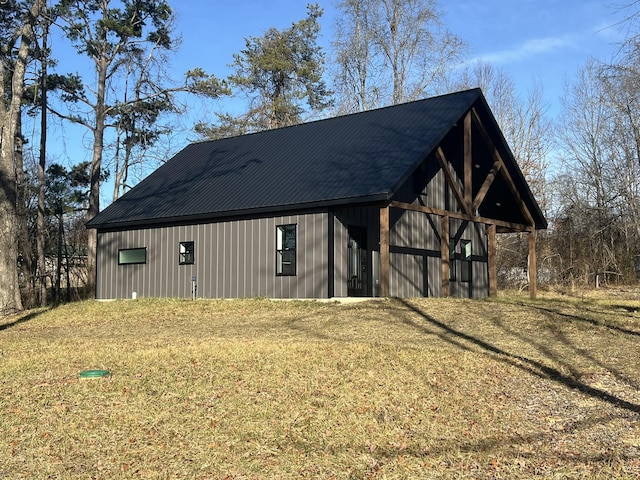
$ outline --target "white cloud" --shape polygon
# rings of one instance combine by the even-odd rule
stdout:
[[[595,27],[593,35],[611,44],[618,44],[623,42],[630,34],[628,31],[628,27],[620,23],[614,23],[603,21],[602,23]]]
[[[474,63],[479,61],[491,63],[497,65],[523,61],[528,58],[533,56],[575,47],[576,43],[576,38],[572,35],[564,35],[560,36],[540,38],[528,40],[521,44],[511,49],[504,50],[482,54],[472,59],[470,63]]]

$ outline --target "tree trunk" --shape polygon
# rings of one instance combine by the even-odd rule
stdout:
[[[0,313],[5,314],[13,313],[22,309],[17,263],[18,259],[18,228],[19,224],[16,206],[17,197],[14,158],[14,135],[15,129],[11,126],[16,123],[11,121],[6,111],[2,114],[0,161]]]
[[[29,14],[25,16],[24,24],[18,33],[20,40],[15,63],[11,72],[7,70],[4,63],[0,61],[0,101],[2,105],[0,113],[0,314],[11,313],[22,309],[17,263],[19,253],[17,239],[19,235],[19,222],[17,208],[17,194],[15,152],[15,136],[17,129],[17,122],[24,89],[24,79],[29,50],[33,37],[33,27],[31,22],[40,17],[41,12],[45,5],[45,0],[35,0]],[[4,91],[11,74],[11,92]]]
[[[70,267],[70,263],[68,247],[66,239],[66,235],[64,229],[64,223],[62,229],[62,236],[64,240],[64,246],[65,266],[66,288],[66,302],[69,303],[71,302],[71,290]]]
[[[41,117],[40,146],[38,170],[38,197],[37,220],[37,284],[39,288],[39,304],[43,307],[47,305],[46,268],[45,243],[45,170],[46,165],[47,117],[47,58],[43,57],[41,64]],[[42,46],[42,50],[46,51],[47,46],[48,24],[45,24],[45,30],[43,33]]]
[[[37,223],[37,254],[38,258],[37,263],[37,274],[39,289],[39,302],[40,306],[47,306],[47,293],[46,280],[47,276],[46,267],[45,244],[45,221],[44,217],[45,207],[45,181],[44,158],[41,153],[40,162],[38,168],[38,200]]]
[[[93,218],[100,212],[100,202],[101,164],[103,149],[106,117],[105,96],[105,92],[108,64],[108,60],[104,58],[98,64],[98,88],[94,110],[95,114],[95,119],[93,152],[91,168],[89,203],[87,215],[87,221]],[[97,257],[97,229],[88,229],[88,246],[87,267],[88,291],[95,296],[95,289]]]
[[[63,221],[62,206],[59,204],[57,208],[58,210],[58,224],[57,247],[57,265],[56,270],[55,293],[55,300],[56,304],[60,303],[62,302],[61,289],[62,263],[62,252],[63,232]]]
[[[34,306],[33,298],[35,285],[34,280],[34,261],[29,232],[27,218],[27,188],[25,176],[23,151],[24,147],[24,138],[22,132],[22,112],[20,111],[17,120],[15,144],[16,197],[16,207],[18,222],[18,257],[20,261],[18,265],[18,276],[22,279],[21,286],[23,306],[30,308]]]

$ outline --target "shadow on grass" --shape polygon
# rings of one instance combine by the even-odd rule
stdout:
[[[607,371],[611,374],[618,380],[626,383],[636,389],[640,389],[640,383],[613,366],[605,363],[597,358],[590,349],[577,347],[567,336],[562,327],[557,320],[567,320],[571,322],[585,322],[597,327],[604,327],[625,334],[622,329],[613,325],[603,323],[585,317],[563,313],[549,308],[532,305],[530,307],[539,311],[552,320],[552,322],[548,328],[553,332],[554,339],[558,342],[595,365]],[[563,361],[553,354],[551,350],[541,343],[533,339],[529,338],[513,329],[509,328],[505,322],[501,320],[494,320],[493,323],[507,333],[533,345],[548,357],[555,360],[566,368],[576,377],[581,375],[580,371],[568,362]],[[630,334],[636,335],[635,331]],[[530,305],[521,304],[527,307]]]
[[[378,465],[382,466],[386,463],[394,463],[402,456],[410,456],[416,458],[437,457],[459,453],[470,454],[500,451],[505,447],[512,449],[528,445],[532,446],[539,442],[547,442],[551,440],[548,432],[540,431],[534,433],[512,434],[514,435],[483,438],[477,440],[461,441],[456,438],[442,438],[432,445],[425,447],[417,442],[412,442],[407,448],[399,449],[389,444],[376,446],[375,453]],[[578,450],[558,454],[557,459],[568,465],[622,462],[629,460],[635,460],[636,456],[632,454],[606,450],[596,455]],[[613,421],[618,418],[625,418],[624,414],[617,416],[602,416],[594,419],[574,422],[570,424],[570,434],[579,430],[586,430],[596,425]],[[526,459],[530,458],[537,462],[537,453],[533,447],[529,452],[517,451],[516,455],[520,459]],[[369,444],[357,446],[356,451],[371,452],[371,448]],[[307,448],[307,444],[300,443],[299,449]],[[553,464],[554,459],[549,459],[549,464]],[[473,478],[488,478],[481,475]],[[535,468],[535,463],[530,466]]]
[[[636,336],[640,336],[640,331],[636,331],[605,322],[600,321],[590,318],[561,312],[547,307],[543,307],[539,305],[522,303],[522,305],[550,314],[589,324],[593,326],[602,327],[616,331],[627,335]],[[636,310],[630,310],[626,307],[622,307],[629,312],[633,312]],[[622,308],[621,306],[614,306],[611,308]]]
[[[0,332],[16,326],[20,324],[28,322],[36,318],[47,310],[40,310],[38,311],[33,311],[22,316],[20,316],[16,319],[8,323],[0,324]]]
[[[500,361],[516,367],[540,378],[552,380],[571,389],[629,411],[640,414],[640,405],[629,402],[605,391],[588,385],[562,372],[539,361],[509,352],[474,336],[458,330],[436,319],[409,302],[402,299],[397,300],[409,310],[423,318],[429,324],[437,327],[449,335],[438,335],[441,339],[466,350],[471,349],[461,341],[471,343],[486,353],[496,354]],[[416,326],[431,334],[434,333],[424,327]],[[405,323],[410,322],[405,319]]]

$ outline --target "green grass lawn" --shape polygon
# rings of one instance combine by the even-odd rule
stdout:
[[[189,479],[334,478],[481,478],[639,478],[640,470],[640,300],[606,292],[597,298],[573,298],[542,294],[536,302],[516,294],[483,301],[443,299],[384,300],[348,305],[314,302],[281,302],[265,300],[211,301],[148,300],[80,303],[0,319],[0,478],[67,479],[112,478]],[[109,369],[109,378],[80,379],[79,372],[88,369]]]

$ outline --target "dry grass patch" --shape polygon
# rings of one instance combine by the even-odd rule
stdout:
[[[632,296],[589,298],[551,295],[534,302],[522,296],[511,295],[484,301],[434,299],[377,301],[351,305],[260,300],[218,301],[139,300],[107,303],[87,302],[0,319],[0,477],[15,478],[542,478],[636,478],[640,473],[640,302]],[[101,379],[79,379],[78,372],[90,368],[109,369],[112,376]]]

